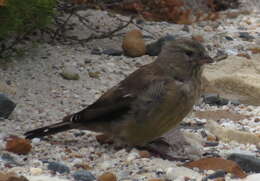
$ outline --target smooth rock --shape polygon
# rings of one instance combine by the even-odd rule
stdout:
[[[98,177],[98,181],[117,181],[117,178],[115,174],[108,172],[105,173]]]
[[[210,105],[216,105],[221,106],[226,105],[228,104],[228,100],[226,99],[221,98],[218,94],[205,94],[201,97],[203,97],[203,102]]]
[[[218,170],[220,171],[217,171],[203,178],[202,181],[207,181],[209,179],[213,179],[211,180],[218,178],[224,178],[226,174],[227,173],[223,170]]]
[[[241,154],[237,154],[236,153],[229,155],[227,158],[227,159],[235,161],[244,171],[249,172],[260,173],[260,158],[254,157],[256,156]]]
[[[54,171],[52,172],[57,172],[62,174],[63,173],[70,173],[70,171],[69,167],[61,163],[55,162],[49,162],[48,167],[47,166],[48,170]]]
[[[78,70],[73,66],[69,65],[65,65],[61,73],[60,73],[63,78],[67,80],[79,80],[80,78]]]
[[[162,47],[167,41],[174,40],[175,38],[175,37],[171,35],[167,35],[163,37],[162,37],[156,41],[151,43],[146,46],[146,53],[151,56],[158,56],[160,52]]]
[[[255,38],[247,32],[239,32],[239,37],[243,40],[247,41],[251,41]]]
[[[170,180],[174,180],[180,177],[184,176],[194,179],[201,180],[202,178],[202,176],[198,173],[188,168],[184,167],[169,167],[168,169],[167,167],[166,174],[166,178]]]
[[[5,94],[0,93],[0,119],[2,118],[7,119],[13,111],[15,109],[16,105],[13,101],[8,98]]]
[[[260,105],[260,63],[259,58],[260,60],[260,55],[255,55],[249,60],[245,58],[235,56],[231,56],[226,59],[211,65],[206,65],[203,74],[203,89],[204,93],[215,93],[220,95],[220,96],[229,100],[238,100],[242,103],[245,104]]]
[[[114,56],[121,56],[123,53],[123,51],[121,50],[114,49],[110,48],[112,49],[107,49],[103,51],[103,54]]]
[[[76,171],[73,175],[73,178],[78,181],[92,181],[97,179],[92,175],[92,174],[91,172],[84,170],[78,170],[80,171]]]
[[[96,55],[101,55],[102,53],[103,52],[99,49],[97,48],[93,48],[95,49],[92,49],[91,54]]]
[[[41,175],[43,171],[41,168],[36,168],[32,167],[31,169],[30,167],[30,171],[31,175],[35,175],[33,176],[37,175]]]
[[[140,30],[139,30],[136,29],[131,31],[126,34],[123,40],[122,49],[123,47],[124,52],[127,56],[134,57],[138,57],[144,55],[146,53],[146,49],[145,44],[142,33]]]

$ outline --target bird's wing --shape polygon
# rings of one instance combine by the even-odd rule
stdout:
[[[128,77],[115,86],[110,89],[99,98],[98,100],[81,111],[68,117],[69,120],[75,123],[82,123],[90,121],[106,120],[107,121],[112,120],[119,117],[128,111],[129,111],[134,100],[141,94],[148,89],[151,84],[157,80],[161,79],[163,73],[160,68],[155,66],[151,64],[149,64],[142,67],[128,76]]]

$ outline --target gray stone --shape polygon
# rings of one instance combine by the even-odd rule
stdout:
[[[91,172],[84,170],[78,170],[80,171],[76,171],[73,175],[73,178],[78,181],[91,181],[96,180],[96,179]]]
[[[61,163],[55,162],[49,162],[48,167],[47,166],[48,170],[54,171],[52,172],[57,172],[62,174],[63,173],[70,173],[70,171],[69,167]]]
[[[247,172],[251,172],[260,173],[260,159],[254,156],[244,154],[240,154],[234,153],[230,155],[226,158],[228,159],[236,162],[243,170]]]
[[[103,54],[114,56],[119,56],[123,55],[123,51],[121,50],[114,49],[110,48],[112,49],[107,49],[103,51]]]
[[[63,78],[67,80],[79,80],[80,78],[78,71],[75,67],[69,65],[65,65],[62,72],[60,73]]]
[[[7,119],[13,111],[15,109],[16,105],[13,101],[8,98],[5,94],[0,93],[0,119],[2,118]]]

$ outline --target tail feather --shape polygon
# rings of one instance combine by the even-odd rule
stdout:
[[[47,126],[32,130],[32,131],[27,132],[24,134],[27,140],[28,139],[32,139],[36,137],[43,137],[48,135],[57,134],[55,133],[66,131],[72,129],[71,122],[59,122],[61,123],[57,123],[52,125]]]

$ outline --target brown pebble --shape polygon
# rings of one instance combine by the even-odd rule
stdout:
[[[225,181],[225,178],[221,177],[222,178],[217,178],[213,180],[215,181]]]
[[[87,164],[85,163],[78,163],[80,164],[75,164],[74,167],[86,170],[92,170],[93,168]]]
[[[115,174],[114,176],[114,174],[110,172],[107,172],[105,173],[100,176],[99,175],[98,181],[117,181],[117,178]]]
[[[192,39],[201,43],[205,42],[204,41],[204,39],[202,35],[192,35]]]
[[[144,55],[146,53],[146,49],[145,44],[142,33],[140,30],[139,30],[136,29],[131,31],[126,34],[123,40],[122,47],[126,55],[132,57],[138,57]]]
[[[259,121],[260,123],[260,118],[255,118],[254,122],[258,123]]]
[[[207,135],[207,141],[215,142],[218,141],[217,137],[211,135]]]
[[[96,140],[101,144],[112,144],[113,142],[108,135],[102,134],[96,136]]]
[[[139,154],[141,158],[150,158],[151,156],[150,152],[146,151],[139,151]]]
[[[13,136],[7,139],[6,148],[7,151],[12,152],[18,154],[28,154],[31,150],[32,147],[29,140],[17,137],[18,136]]]

